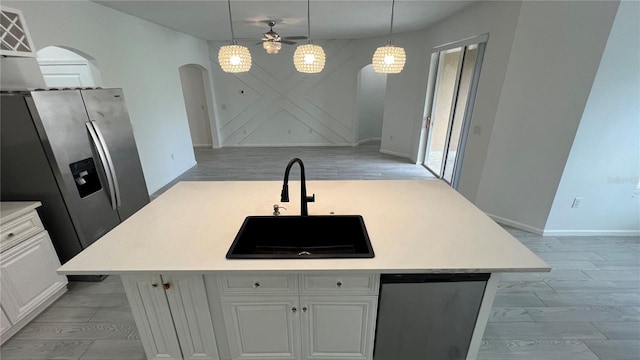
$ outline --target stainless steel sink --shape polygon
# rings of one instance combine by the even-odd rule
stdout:
[[[226,259],[298,259],[321,258],[373,258],[374,254],[362,216],[356,215],[321,215],[317,216],[250,216],[246,218],[226,255]]]

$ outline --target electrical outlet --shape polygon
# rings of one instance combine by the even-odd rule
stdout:
[[[579,208],[583,199],[580,197],[575,197],[571,206],[571,208]]]

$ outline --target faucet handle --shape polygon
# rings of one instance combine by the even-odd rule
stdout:
[[[315,202],[315,194],[310,195],[312,196],[306,196],[306,201],[309,202]]]

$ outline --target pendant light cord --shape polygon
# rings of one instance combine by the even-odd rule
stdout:
[[[232,43],[235,44],[236,44],[235,37],[234,38],[234,33],[232,21],[231,9],[230,0],[228,0],[228,8],[230,24],[231,33],[232,39]]]
[[[308,0],[307,14],[308,16],[308,43],[311,44],[310,28],[310,0]]]
[[[392,33],[393,25],[394,14],[395,0],[392,0],[391,20],[390,25],[389,38],[388,43],[391,44],[391,37]]]

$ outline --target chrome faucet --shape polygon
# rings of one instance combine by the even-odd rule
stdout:
[[[297,158],[293,158],[288,164],[285,171],[284,177],[284,181],[281,194],[281,202],[289,202],[288,183],[289,174],[292,166],[294,163],[298,163],[300,167],[301,177],[301,216],[308,216],[308,209],[307,202],[315,202],[315,194],[312,194],[312,196],[307,196],[306,191],[306,183],[305,176],[304,165],[301,159]]]

